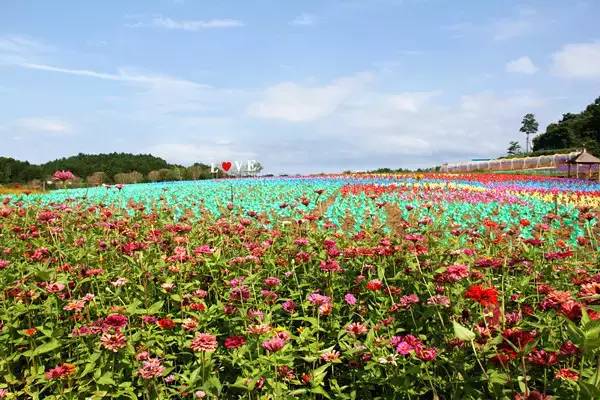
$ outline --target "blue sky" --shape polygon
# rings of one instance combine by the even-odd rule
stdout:
[[[155,154],[181,164],[259,159],[270,173],[303,173],[380,167],[418,167],[503,154],[510,140],[525,140],[518,132],[522,115],[534,112],[542,129],[566,112],[578,112],[600,95],[600,35],[597,30],[600,1],[503,1],[383,0],[247,1],[155,0],[86,2],[3,0],[0,9],[0,155],[38,162],[82,152],[91,153],[118,151]]]

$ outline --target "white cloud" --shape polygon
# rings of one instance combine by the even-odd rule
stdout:
[[[414,113],[420,111],[421,107],[428,101],[435,96],[439,95],[439,92],[435,91],[429,92],[407,92],[388,96],[388,102],[391,107],[399,111],[410,112]]]
[[[519,137],[518,128],[522,115],[527,112],[539,113],[546,103],[533,93],[477,93],[460,97],[437,99],[440,92],[426,87],[420,91],[393,91],[377,86],[377,74],[369,72],[340,77],[324,83],[285,81],[257,92],[213,87],[177,77],[122,68],[112,72],[56,66],[49,63],[28,61],[14,64],[32,70],[119,83],[130,88],[111,101],[102,103],[98,110],[74,122],[79,135],[47,142],[56,148],[33,149],[37,139],[34,132],[57,136],[74,132],[71,124],[58,118],[25,118],[4,128],[23,139],[12,147],[15,155],[36,156],[41,159],[82,151],[124,151],[149,152],[163,157],[172,162],[188,164],[198,161],[208,162],[229,159],[236,160],[259,159],[269,172],[311,172],[391,166],[430,166],[443,161],[450,161],[502,154],[508,141]],[[120,129],[120,143],[106,141],[102,133],[105,129]],[[296,122],[281,124],[276,121]]]
[[[198,162],[207,163],[218,163],[224,160],[229,160],[242,162],[246,160],[257,158],[257,153],[250,151],[240,150],[231,146],[227,146],[217,143],[203,143],[199,144],[187,142],[189,143],[169,143],[153,145],[143,149],[142,153],[150,153],[166,159],[172,162],[188,165]]]
[[[241,21],[236,19],[222,19],[200,20],[176,20],[168,17],[159,16],[152,18],[150,22],[138,22],[127,24],[128,27],[144,27],[148,26],[172,30],[197,31],[209,29],[218,29],[242,27],[245,24]]]
[[[600,78],[600,42],[591,42],[587,43],[582,43],[568,44],[562,47],[563,48],[552,55],[553,62],[552,71],[556,74],[565,78],[586,79],[596,79]]]
[[[537,73],[538,69],[529,57],[524,56],[517,59],[510,61],[506,64],[506,70],[513,73],[532,74]]]
[[[15,127],[31,133],[45,133],[57,135],[69,134],[72,130],[71,125],[67,122],[60,119],[44,117],[30,117],[28,118],[21,118],[14,123]]]
[[[282,83],[266,89],[263,95],[263,99],[250,105],[248,109],[248,114],[256,118],[277,119],[293,122],[304,122],[313,121],[331,114],[344,102],[373,78],[371,73],[361,73],[356,75],[337,79],[325,86],[305,86],[291,82]]]
[[[290,25],[301,26],[307,26],[312,25],[316,23],[316,18],[314,15],[306,13],[302,13],[302,14],[298,16],[291,21],[290,20]]]

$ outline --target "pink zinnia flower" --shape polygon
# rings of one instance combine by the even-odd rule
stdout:
[[[121,332],[117,331],[116,333],[112,334],[108,333],[104,333],[101,338],[101,346],[109,350],[114,352],[118,352],[122,348],[126,346],[126,338]]]
[[[368,332],[368,328],[364,324],[357,322],[353,322],[346,327],[346,331],[354,337],[363,335],[367,333]]]
[[[64,291],[65,286],[64,284],[57,282],[53,282],[55,283],[51,283],[46,286],[46,290],[50,293],[57,293],[62,291],[63,289]]]
[[[279,285],[281,281],[280,280],[279,278],[275,277],[269,277],[264,280],[264,284],[267,286],[271,287],[275,287]]]
[[[355,305],[357,301],[356,297],[350,293],[347,293],[344,297],[345,302],[350,305]]]
[[[198,255],[205,254],[212,254],[214,251],[215,250],[208,245],[201,245],[203,246],[196,247],[194,250],[194,254]]]
[[[145,361],[143,361],[142,367],[139,368],[138,372],[143,379],[151,379],[161,375],[164,372],[165,368],[161,363],[160,359],[156,358],[149,358]]]
[[[215,336],[208,333],[197,333],[195,337],[192,341],[190,346],[193,351],[198,352],[214,352],[218,345],[217,341]]]
[[[450,305],[450,299],[446,296],[437,294],[431,297],[427,300],[427,304],[432,305],[438,305],[444,307],[449,307]]]
[[[325,362],[335,362],[339,361],[340,357],[340,353],[338,351],[334,350],[333,351],[329,351],[322,354],[321,356],[321,360],[323,360]]]
[[[188,331],[194,331],[198,326],[198,322],[195,320],[191,318],[187,318],[182,321],[182,328]]]
[[[296,308],[297,307],[295,302],[292,300],[287,300],[283,303],[282,304],[282,309],[288,313],[291,314],[295,312]]]
[[[274,352],[278,351],[282,348],[283,348],[286,343],[286,341],[276,336],[270,339],[265,341],[262,343],[262,347],[269,352]]]
[[[85,301],[83,300],[73,300],[63,307],[64,310],[69,311],[74,311],[78,312],[82,310],[85,306]]]
[[[70,180],[75,178],[75,176],[71,171],[65,170],[57,170],[59,171],[55,171],[52,177],[54,180],[61,181],[65,181]]]
[[[114,281],[111,282],[111,284],[115,287],[121,287],[128,283],[128,281],[126,278],[120,277]]]
[[[415,351],[416,356],[420,359],[424,361],[431,361],[435,359],[437,355],[437,350],[434,348],[428,348],[424,349],[418,348]]]

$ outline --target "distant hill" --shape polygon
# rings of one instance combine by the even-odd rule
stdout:
[[[102,171],[112,180],[117,173],[128,173],[132,171],[138,171],[146,176],[150,171],[159,169],[178,167],[177,165],[171,165],[161,158],[148,154],[111,153],[107,154],[84,154],[80,153],[79,155],[59,159],[45,163],[40,166],[46,175],[50,175],[57,170],[69,170],[79,177],[86,177],[98,171]]]
[[[109,183],[115,181],[115,177],[119,174],[126,174],[136,171],[145,176],[154,171],[161,171],[179,169],[185,169],[181,166],[170,164],[161,158],[148,154],[115,153],[105,154],[80,154],[74,156],[62,158],[38,165],[5,157],[0,157],[0,183],[24,183],[37,179],[41,180],[49,178],[56,170],[69,170],[79,177],[84,179],[98,172],[104,173],[104,180]],[[204,169],[208,169],[208,166],[201,164],[194,164]]]
[[[585,148],[591,153],[600,156],[600,97],[591,104],[587,106],[585,110],[580,113],[571,113],[563,114],[562,118],[559,122],[548,125],[545,132],[533,139],[533,151],[564,149],[567,148]]]

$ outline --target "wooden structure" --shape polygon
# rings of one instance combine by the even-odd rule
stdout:
[[[580,172],[580,166],[584,165],[588,165],[588,176],[591,180],[592,170],[592,166],[598,166],[598,179],[600,182],[600,159],[587,152],[585,148],[583,151],[576,155],[572,157],[567,161],[568,169],[568,177],[572,176],[571,175],[571,166],[574,165],[576,166],[576,177],[579,178]]]

